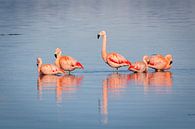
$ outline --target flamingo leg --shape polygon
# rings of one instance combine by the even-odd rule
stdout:
[[[118,69],[117,68],[115,69],[114,67],[113,72],[114,74],[115,72],[118,73]]]

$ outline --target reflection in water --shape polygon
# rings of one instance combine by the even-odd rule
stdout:
[[[166,72],[161,72],[149,73],[148,77],[149,81],[149,85],[154,86],[162,86],[171,87],[173,84],[172,77],[172,73],[168,71]]]
[[[144,92],[148,92],[149,91],[151,87],[157,91],[157,92],[161,91],[161,88],[165,87],[169,93],[170,89],[171,86],[172,88],[173,82],[172,77],[172,73],[169,71],[165,71],[167,72],[161,72],[145,73],[137,73],[131,74],[129,78],[130,78],[131,82],[136,83],[134,84],[144,86]]]
[[[115,93],[119,93],[123,90],[120,89],[126,88],[128,85],[128,83],[133,83],[137,86],[144,86],[144,93],[146,93],[151,90],[153,89],[158,93],[162,93],[161,90],[162,88],[166,88],[162,90],[167,92],[166,93],[170,91],[170,86],[171,88],[173,84],[172,77],[172,73],[168,71],[164,72],[160,72],[146,73],[142,73],[124,74],[114,73],[110,75],[104,80],[103,79],[102,92],[102,102],[100,106],[101,110],[102,118],[102,123],[104,124],[108,124],[108,94],[110,93],[114,93],[113,95],[117,95]]]
[[[130,82],[136,83],[134,84],[136,85],[140,85],[147,86],[148,84],[148,73],[134,73],[129,75]]]
[[[127,87],[128,81],[128,75],[124,74],[114,73],[110,75],[104,80],[103,79],[102,92],[102,108],[100,105],[102,116],[102,122],[105,124],[109,123],[108,122],[108,91],[111,91],[111,93],[116,93],[117,91],[117,93],[121,91],[120,89]]]
[[[83,78],[83,76],[66,75],[62,76],[50,75],[40,75],[37,82],[39,98],[43,97],[42,96],[42,92],[45,90],[53,90],[51,91],[55,90],[56,92],[56,98],[58,103],[60,103],[62,99],[62,92],[65,91],[71,93],[76,90],[81,83],[81,82]]]

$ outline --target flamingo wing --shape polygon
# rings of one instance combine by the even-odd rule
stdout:
[[[69,66],[73,67],[76,63],[76,60],[69,56],[62,56],[60,59],[60,65],[63,66]]]
[[[70,56],[62,56],[60,59],[60,63],[66,63],[67,65],[71,65],[72,63],[70,58],[68,57]]]
[[[153,56],[151,57],[148,65],[149,65],[149,67],[156,69],[163,69],[165,67],[166,63],[166,62],[163,56],[159,55],[155,55],[157,56]]]
[[[131,65],[130,61],[129,61],[121,55],[117,53],[110,53],[107,58],[107,60],[108,60],[114,63],[119,64],[124,64]]]
[[[150,58],[149,65],[153,66],[160,63],[161,62],[161,58],[162,58],[160,55],[156,54],[157,55],[152,55]]]
[[[84,69],[83,65],[75,59],[69,56],[69,60],[71,64],[72,67],[78,67]]]
[[[133,64],[131,66],[130,64],[129,70],[138,71],[141,69],[140,63],[138,62],[137,62]]]
[[[72,68],[74,68],[78,67],[84,69],[83,65],[75,59],[69,56],[65,56],[61,57],[61,59],[60,64],[64,66],[68,66]]]
[[[52,64],[45,64],[41,67],[41,71],[45,74],[54,74],[58,73],[58,67]]]

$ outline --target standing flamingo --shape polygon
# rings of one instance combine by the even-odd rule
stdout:
[[[60,48],[56,48],[54,56],[56,57],[56,59],[55,64],[62,69],[69,72],[70,75],[70,71],[72,71],[76,69],[84,69],[83,65],[79,62],[73,58],[69,56],[62,56],[61,54],[62,52]]]
[[[148,70],[147,62],[148,60],[148,56],[144,56],[143,59],[143,61],[136,62],[130,65],[131,66],[127,69],[134,72],[140,72],[138,73],[143,72],[147,72]]]
[[[64,72],[64,71],[60,69],[60,68],[53,64],[42,64],[42,60],[39,56],[39,58],[37,58],[37,62],[38,72],[40,74],[63,74]]]
[[[171,54],[167,54],[164,58],[164,56],[160,54],[154,54],[156,55],[149,56],[147,60],[148,67],[155,69],[157,71],[162,71],[170,69],[172,66],[173,61],[172,60],[172,56]]]
[[[131,62],[129,61],[121,55],[115,52],[107,53],[106,50],[106,32],[104,31],[102,31],[98,33],[97,38],[99,39],[101,35],[102,37],[102,41],[103,39],[102,46],[102,57],[105,63],[107,63],[110,67],[115,68],[116,68],[117,71],[118,69],[119,68],[123,66],[130,66],[131,64]]]

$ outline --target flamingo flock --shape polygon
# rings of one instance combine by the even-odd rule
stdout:
[[[143,56],[143,60],[132,63],[127,59],[123,56],[118,53],[114,52],[107,53],[106,47],[107,41],[106,32],[104,31],[102,31],[97,34],[97,36],[98,40],[101,36],[102,40],[102,48],[101,55],[103,60],[106,64],[112,68],[116,69],[117,72],[120,67],[128,67],[128,70],[136,73],[147,72],[148,72],[148,68],[151,68],[158,72],[161,71],[169,70],[172,66],[173,61],[173,58],[171,54],[166,54],[168,55],[164,56],[160,54],[150,55],[152,56],[145,55]],[[72,57],[71,56],[63,55],[62,56],[62,51],[60,48],[56,48],[54,53],[55,59],[56,57],[54,64],[44,64],[43,65],[42,60],[39,56],[37,59],[37,61],[38,73],[41,75],[48,75],[65,74],[67,71],[69,75],[70,73],[70,72],[75,70],[78,69],[84,69],[84,66],[78,61]]]

